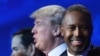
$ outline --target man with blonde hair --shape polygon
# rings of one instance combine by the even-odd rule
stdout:
[[[33,36],[35,40],[34,41],[36,49],[37,48],[42,51],[42,52],[46,54],[46,56],[65,56],[66,44],[65,44],[62,36],[61,35],[60,29],[61,25],[61,22],[63,18],[63,13],[64,15],[65,10],[62,6],[56,5],[48,5],[50,6],[46,6],[41,8],[37,10],[33,13],[31,14],[31,18],[34,18],[35,20],[34,25],[35,23],[35,25],[32,30],[32,33],[34,33],[34,36]]]

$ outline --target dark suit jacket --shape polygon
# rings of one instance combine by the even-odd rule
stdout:
[[[87,56],[100,56],[100,47],[98,48],[94,48],[92,45],[91,48],[89,51],[89,52]],[[62,54],[61,56],[67,56],[67,50],[63,53]]]
[[[91,45],[91,50],[89,52],[87,56],[100,56],[100,48],[95,48],[92,46]]]
[[[65,51],[59,56],[67,56],[67,51]]]

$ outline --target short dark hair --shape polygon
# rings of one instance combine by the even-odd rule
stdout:
[[[20,30],[17,32],[13,34],[13,36],[20,35],[18,34],[23,34],[21,37],[21,43],[25,46],[26,50],[30,44],[33,43],[33,36],[32,38],[33,34],[31,33],[31,29],[23,29],[21,30]]]
[[[79,12],[86,16],[90,21],[88,21],[92,24],[91,14],[88,9],[84,6],[80,4],[75,4],[73,5],[68,7],[65,12],[64,15],[64,16],[68,13],[75,11]],[[63,18],[62,25],[64,20]]]
[[[90,13],[87,8],[83,5],[79,4],[75,4],[73,5],[68,7],[66,11],[66,13],[74,11],[77,11],[85,13],[90,14]]]

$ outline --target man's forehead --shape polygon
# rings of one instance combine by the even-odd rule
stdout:
[[[81,14],[83,13],[81,12],[74,11],[76,12],[71,12],[66,14],[64,18],[64,21],[71,21],[69,22],[76,21],[86,21],[86,22],[91,20],[88,18],[88,15]]]
[[[46,21],[50,21],[52,19],[49,17],[43,17],[39,18],[39,17],[35,19],[34,22],[41,22]]]
[[[12,42],[12,46],[15,46],[20,44],[21,42],[21,40],[22,34],[18,35],[17,35],[13,37]]]
[[[40,18],[36,18],[35,21],[42,21],[44,19]]]
[[[35,19],[34,22],[34,23],[38,23],[44,20],[37,18],[39,19]]]

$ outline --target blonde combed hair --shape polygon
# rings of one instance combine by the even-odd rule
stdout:
[[[62,21],[65,10],[62,6],[56,5],[50,5],[42,7],[41,8],[32,13],[30,17],[33,18],[35,18],[40,17],[38,18],[45,17],[43,18],[47,17],[51,19],[51,23],[54,24],[60,24],[61,26],[61,21]]]

